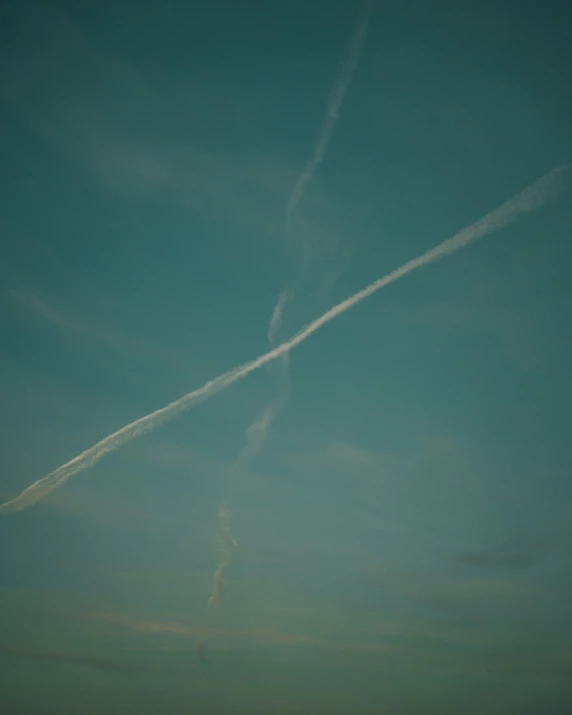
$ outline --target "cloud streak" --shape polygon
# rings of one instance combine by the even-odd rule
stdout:
[[[551,552],[556,550],[558,545],[554,538],[545,535],[541,536],[513,539],[495,548],[478,551],[466,551],[454,553],[451,557],[456,562],[469,566],[486,569],[523,569],[532,567],[537,565]]]
[[[47,661],[57,662],[108,671],[123,672],[131,672],[136,669],[134,666],[107,659],[49,651],[40,651],[32,650],[15,646],[0,646],[0,655]]]
[[[292,337],[266,353],[213,379],[201,387],[114,432],[52,472],[35,482],[13,499],[0,506],[0,512],[5,513],[18,511],[34,504],[62,485],[72,476],[94,465],[107,454],[117,449],[129,441],[151,431],[190,408],[224,390],[253,372],[287,354],[327,324],[381,289],[421,267],[437,261],[516,221],[519,217],[539,208],[560,194],[564,189],[563,174],[571,167],[567,164],[553,170],[491,212],[438,245],[375,281],[360,291],[342,301],[302,329]]]

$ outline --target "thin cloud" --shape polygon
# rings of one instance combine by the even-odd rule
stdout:
[[[188,358],[183,353],[150,340],[144,336],[126,333],[96,322],[55,306],[49,302],[35,290],[24,286],[26,280],[22,280],[24,285],[5,289],[5,296],[15,304],[41,318],[57,328],[83,339],[95,342],[127,357],[136,356],[139,360],[142,355],[168,363],[174,367],[187,370]],[[112,302],[108,299],[108,309],[116,310]],[[92,304],[97,301],[91,297]]]
[[[547,537],[539,536],[513,539],[495,548],[478,551],[466,551],[454,553],[451,558],[461,564],[480,568],[521,569],[533,567],[538,564],[551,552],[555,549],[555,543]]]
[[[174,635],[193,639],[202,643],[207,640],[211,642],[216,641],[221,645],[239,642],[254,645],[282,647],[309,647],[332,651],[337,651],[374,656],[379,655],[388,655],[398,652],[399,648],[380,642],[343,641],[339,642],[313,636],[307,633],[292,631],[284,631],[272,628],[252,628],[247,630],[235,629],[207,629],[201,626],[172,622],[132,619],[122,614],[92,613],[91,618],[98,621],[116,625],[138,633],[150,635]]]
[[[12,290],[8,290],[7,294],[9,298],[48,321],[58,326],[71,330],[77,330],[77,325],[66,316],[49,305],[43,300],[38,297],[35,293],[28,291]]]
[[[41,138],[85,168],[100,186],[130,201],[138,198],[174,201],[226,224],[246,226],[248,239],[256,237],[258,250],[266,250],[268,233],[276,231],[276,217],[283,208],[284,197],[296,174],[287,157],[283,162],[271,161],[263,147],[259,149],[249,134],[238,134],[238,152],[222,157],[212,151],[212,132],[218,116],[236,116],[236,100],[244,101],[244,92],[230,91],[228,85],[204,84],[200,76],[193,77],[192,92],[188,91],[188,84],[168,90],[146,78],[130,64],[101,47],[63,11],[38,5],[33,13],[15,14],[15,28],[27,42],[0,47],[0,60],[12,70],[0,86],[0,98]],[[303,234],[326,236],[335,231],[338,221],[335,205],[328,205],[327,216],[319,205],[310,220],[305,216]],[[257,115],[257,104],[248,104],[244,110],[250,128]],[[252,144],[246,158],[240,148],[246,142]],[[189,101],[182,101],[181,92],[189,92]],[[229,130],[237,129],[236,120]]]
[[[62,485],[72,476],[92,466],[107,454],[117,449],[129,441],[151,431],[195,405],[206,400],[264,366],[280,358],[298,346],[322,327],[378,291],[415,270],[464,248],[489,234],[514,222],[522,215],[532,212],[560,194],[565,189],[562,174],[569,169],[570,165],[565,165],[553,170],[490,213],[423,254],[413,259],[344,300],[310,323],[291,338],[264,354],[215,378],[199,388],[112,433],[68,462],[34,483],[9,502],[0,505],[1,513],[17,511],[34,504]]]
[[[16,646],[8,646],[4,645],[0,647],[0,654],[15,657],[56,662],[91,668],[99,670],[119,672],[131,672],[137,669],[134,666],[116,661],[89,656],[84,656],[52,651],[33,650]]]
[[[73,319],[64,312],[53,307],[40,297],[34,291],[11,289],[7,291],[8,296],[15,302],[49,322],[63,329],[80,334],[92,339],[112,344],[116,347],[123,348],[126,341],[108,331],[91,326]]]
[[[309,645],[317,643],[316,639],[308,634],[296,632],[287,632],[269,628],[255,628],[247,630],[219,629],[209,629],[202,626],[170,621],[138,620],[121,613],[105,612],[92,612],[89,619],[118,626],[139,633],[153,635],[173,635],[202,640],[244,641],[252,644],[285,646],[300,645]]]
[[[195,644],[216,643],[216,650],[228,650],[246,645],[282,648],[303,648],[334,655],[358,657],[377,660],[383,658],[386,665],[397,668],[419,668],[442,673],[469,673],[475,676],[502,680],[525,673],[533,677],[567,677],[572,671],[572,663],[568,654],[552,650],[543,642],[519,641],[519,652],[514,651],[515,633],[508,639],[499,636],[498,631],[487,631],[482,637],[482,631],[458,629],[437,630],[420,622],[413,627],[410,622],[368,624],[368,638],[363,640],[338,640],[315,636],[299,631],[284,631],[272,628],[232,629],[213,629],[172,621],[138,620],[119,613],[92,612],[89,616],[91,620],[150,637],[172,636],[190,640]],[[435,643],[454,645],[454,655],[445,651],[435,654]],[[186,650],[186,646],[179,647],[172,642],[167,644],[162,641],[161,650]]]

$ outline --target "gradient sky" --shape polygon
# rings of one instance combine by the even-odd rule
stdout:
[[[557,715],[572,712],[571,439],[572,292],[570,278],[572,211],[569,171],[562,196],[480,242],[389,286],[325,327],[291,354],[289,399],[272,424],[261,452],[237,473],[232,470],[249,425],[276,396],[276,379],[264,369],[99,462],[29,509],[0,517],[0,708],[3,713],[336,713]],[[332,305],[474,222],[554,168],[572,161],[571,10],[564,2],[375,2],[362,52],[330,141],[284,235],[284,214],[292,189],[315,149],[332,87],[346,57],[360,4],[351,0],[113,2],[20,0],[0,9],[0,146],[2,189],[0,276],[0,501],[5,501],[108,434],[266,351],[269,317],[284,287],[295,293],[285,310],[280,338],[291,335]],[[225,574],[225,599],[215,612],[206,607],[221,549],[216,512],[233,473],[232,528],[240,547]],[[196,643],[205,640],[206,663],[196,656]]]

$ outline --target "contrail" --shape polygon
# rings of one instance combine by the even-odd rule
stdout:
[[[271,403],[267,405],[246,430],[245,444],[232,466],[229,481],[219,509],[219,526],[224,551],[219,563],[213,574],[213,585],[211,595],[208,600],[208,609],[213,609],[219,606],[222,600],[224,588],[224,570],[229,566],[238,547],[238,543],[231,530],[230,523],[231,514],[228,504],[231,497],[231,490],[239,470],[247,466],[262,449],[272,422],[289,396],[288,368],[289,360],[289,352],[284,352],[276,363],[268,363],[267,368],[271,373],[273,367],[278,367],[279,372],[276,376],[278,380],[282,379],[282,387]],[[282,314],[288,295],[287,291],[283,291],[280,295],[271,317],[267,335],[271,349],[275,346],[275,335],[280,325]]]
[[[267,334],[269,343],[274,343],[278,331],[281,325],[283,312],[289,296],[288,290],[283,290],[280,294],[277,302],[272,314]]]
[[[289,394],[288,372],[289,360],[289,355],[286,351],[280,357],[278,364],[269,363],[267,368],[271,371],[275,368],[276,377],[279,384],[279,390],[273,401],[260,413],[247,429],[246,434],[246,442],[236,461],[237,466],[243,466],[249,463],[261,450],[265,441],[269,428],[283,405],[288,400]],[[272,314],[267,334],[270,349],[276,348],[276,336],[281,324],[283,311],[290,294],[285,289],[280,295]]]
[[[152,430],[196,404],[213,396],[263,366],[290,352],[322,327],[377,291],[413,271],[468,246],[483,237],[516,221],[518,217],[539,208],[561,193],[565,188],[562,176],[572,165],[568,164],[553,170],[490,213],[430,250],[375,281],[363,289],[339,303],[283,343],[257,358],[219,376],[197,389],[116,431],[30,486],[15,498],[0,505],[0,511],[4,513],[17,511],[32,505],[66,482],[70,477],[92,466],[108,453],[117,449],[127,442]]]
[[[331,91],[324,120],[313,153],[300,175],[293,189],[285,211],[284,234],[287,235],[293,211],[301,200],[306,186],[311,180],[323,158],[333,135],[341,106],[350,84],[361,54],[368,24],[371,7],[371,0],[363,0],[350,42],[350,50]],[[231,479],[233,483],[238,469],[249,464],[262,449],[272,424],[289,397],[289,357],[287,352],[282,354],[278,363],[267,365],[270,372],[274,368],[275,378],[278,384],[278,392],[274,398],[247,428],[244,447],[235,461],[231,473]],[[230,495],[230,484],[219,511],[219,523],[221,534],[226,545],[225,554],[214,573],[213,590],[208,602],[210,608],[219,605],[222,597],[224,569],[229,566],[238,545],[230,529],[230,511],[227,505]],[[276,347],[276,338],[281,326],[283,313],[286,303],[290,296],[289,291],[284,290],[280,295],[273,311],[268,330],[268,338],[270,350]]]
[[[315,150],[300,176],[292,192],[286,211],[286,225],[289,225],[292,213],[301,199],[306,186],[312,178],[317,168],[323,159],[327,148],[332,138],[341,106],[350,84],[361,55],[368,25],[372,4],[371,0],[365,0],[361,7],[357,22],[352,35],[349,54],[343,65],[342,70],[331,91],[328,103],[326,116],[319,134]]]
[[[343,100],[348,90],[362,52],[370,17],[372,0],[364,0],[361,5],[355,26],[351,36],[349,53],[333,86],[328,101],[326,114],[313,153],[300,175],[293,189],[285,211],[284,233],[287,233],[293,212],[299,203],[306,187],[313,177],[324,156],[333,135]],[[279,393],[272,403],[264,409],[247,430],[245,447],[237,459],[239,463],[244,464],[253,458],[262,448],[271,425],[289,395],[288,378],[288,357],[285,353],[276,370],[278,381],[280,385]],[[269,348],[276,348],[276,338],[280,329],[285,306],[292,297],[291,291],[284,290],[280,294],[272,315],[268,331]]]

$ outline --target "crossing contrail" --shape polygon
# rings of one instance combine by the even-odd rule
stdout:
[[[344,300],[310,323],[289,339],[262,355],[213,379],[201,387],[157,410],[119,429],[66,463],[34,483],[13,499],[0,505],[0,512],[5,513],[18,511],[34,504],[62,485],[72,476],[92,466],[107,454],[117,449],[127,442],[152,430],[186,410],[234,384],[256,370],[287,354],[328,323],[379,290],[419,268],[464,248],[487,235],[516,221],[521,215],[529,213],[557,197],[564,189],[563,173],[572,166],[568,164],[553,170],[490,213],[423,254],[413,259]]]

